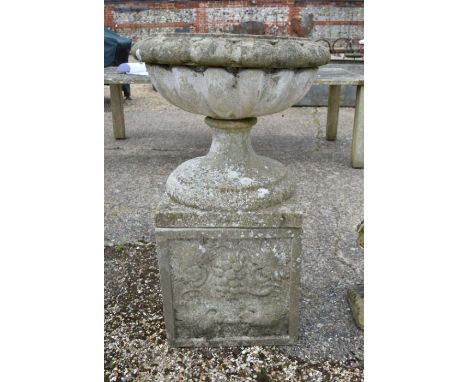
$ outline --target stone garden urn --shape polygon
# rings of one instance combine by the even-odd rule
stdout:
[[[244,345],[255,344],[290,344],[297,336],[297,306],[300,256],[301,214],[288,208],[287,201],[294,193],[294,182],[286,168],[276,160],[256,154],[251,144],[250,133],[258,117],[279,112],[299,102],[310,89],[318,68],[329,61],[329,52],[322,46],[304,38],[219,34],[181,34],[161,34],[143,41],[136,46],[135,55],[145,63],[153,85],[166,100],[185,111],[206,116],[205,121],[213,133],[211,147],[206,155],[184,162],[171,173],[166,184],[167,195],[157,208],[156,227],[165,319],[169,342],[176,346]]]

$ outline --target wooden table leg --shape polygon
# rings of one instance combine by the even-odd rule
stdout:
[[[110,84],[111,103],[111,107],[113,123],[114,139],[125,139],[125,126],[123,106],[122,86],[119,84]]]
[[[356,95],[355,114],[354,118],[353,137],[352,143],[351,164],[353,168],[364,168],[364,85],[360,86],[357,86]]]
[[[330,141],[336,140],[339,112],[340,105],[341,85],[330,85],[329,88],[328,107],[327,114],[326,139]]]

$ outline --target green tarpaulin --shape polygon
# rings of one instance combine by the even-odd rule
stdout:
[[[117,66],[120,64],[128,61],[128,55],[130,51],[132,43],[131,39],[121,36],[113,32],[106,28],[104,28],[104,66]]]

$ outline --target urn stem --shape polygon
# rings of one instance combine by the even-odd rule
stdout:
[[[221,120],[208,117],[204,120],[213,130],[212,141],[209,153],[207,154],[207,158],[212,159],[218,159],[223,161],[229,165],[246,165],[252,157],[256,156],[251,143],[250,135],[252,126],[257,122],[257,118],[250,118],[239,120]]]

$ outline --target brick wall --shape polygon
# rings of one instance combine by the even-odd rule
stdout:
[[[123,36],[131,37],[135,42],[156,32],[220,32],[283,35],[306,37],[319,40],[335,49],[349,49],[350,45],[356,46],[358,40],[364,37],[364,18],[363,1],[352,0],[330,1],[306,0],[235,0],[203,1],[177,0],[170,1],[156,0],[129,1],[125,0],[105,0],[105,25]]]

